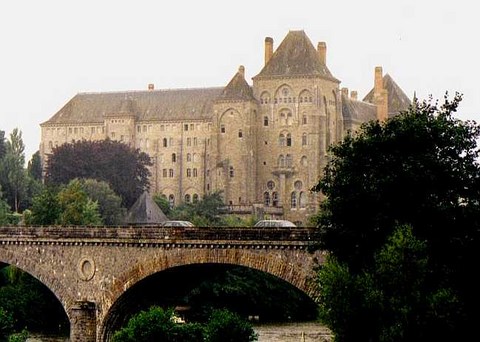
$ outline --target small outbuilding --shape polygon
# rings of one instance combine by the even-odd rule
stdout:
[[[169,219],[167,217],[160,208],[155,202],[148,192],[145,191],[137,200],[128,211],[125,224],[144,225],[159,224]]]

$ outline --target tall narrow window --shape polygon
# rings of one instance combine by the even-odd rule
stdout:
[[[225,131],[225,125],[222,124],[220,128],[221,129],[221,133],[225,133],[226,129]]]
[[[175,164],[176,160],[176,155],[174,152],[172,155],[172,162],[174,162]]]
[[[163,169],[163,176],[165,179],[168,175],[167,169]]]
[[[288,154],[287,153],[285,160],[286,168],[287,166],[289,168],[293,166],[293,160],[292,155]]]
[[[278,165],[280,168],[284,168],[285,166],[285,157],[282,155],[280,155],[278,161]]]
[[[163,138],[163,147],[167,147],[168,146],[168,142],[167,138]]]
[[[192,161],[191,154],[189,153],[187,153],[187,162],[191,162]]]
[[[234,170],[233,166],[230,166],[229,169],[229,175],[230,177],[234,177]]]
[[[306,146],[307,144],[307,133],[303,133],[302,136],[302,146]]]
[[[174,177],[174,170],[173,169],[169,169],[169,177]]]
[[[242,130],[239,130],[238,133],[238,137],[241,138],[243,137],[243,133]]]
[[[291,135],[289,132],[286,137],[286,146],[292,146],[292,140]]]
[[[186,175],[187,177],[191,177],[191,170],[192,169],[188,168],[186,170]]]
[[[186,194],[185,197],[185,203],[190,203],[191,202],[191,198],[189,194]]]
[[[173,208],[175,204],[175,196],[172,194],[170,194],[169,197],[169,204],[170,208]]]
[[[199,199],[199,198],[198,194],[193,194],[193,203],[197,203]]]
[[[292,192],[291,195],[291,208],[297,208],[297,197],[296,192]]]
[[[267,192],[265,192],[264,195],[264,205],[266,206],[270,206],[270,194]]]
[[[285,136],[284,134],[280,134],[279,137],[279,145],[281,146],[285,146]]]
[[[306,201],[307,203],[306,196],[305,192],[300,192],[299,199],[299,207],[301,208],[305,208],[306,206]]]
[[[277,207],[279,203],[278,194],[277,192],[273,192],[272,195],[272,205],[275,207]]]
[[[193,168],[193,177],[197,177],[198,175],[198,173],[197,168]]]
[[[269,126],[269,121],[268,116],[264,116],[263,121],[263,125],[265,126]]]

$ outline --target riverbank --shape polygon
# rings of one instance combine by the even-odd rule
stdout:
[[[312,341],[321,342],[329,342],[333,340],[332,335],[329,329],[316,322],[302,322],[300,323],[288,323],[268,324],[254,325],[254,329],[258,336],[258,342],[314,342]]]

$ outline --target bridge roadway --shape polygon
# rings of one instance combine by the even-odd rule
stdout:
[[[75,342],[109,341],[122,306],[122,295],[142,279],[169,268],[195,264],[218,263],[244,266],[272,274],[290,283],[314,299],[318,294],[315,284],[315,268],[324,261],[324,253],[316,249],[318,234],[316,229],[256,228],[161,228],[152,226],[138,227],[0,227],[0,263],[14,265],[35,277],[51,290],[61,303],[70,321],[70,341]]]

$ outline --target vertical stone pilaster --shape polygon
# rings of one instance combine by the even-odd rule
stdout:
[[[70,323],[71,327],[70,332],[70,342],[96,342],[96,312],[95,303],[90,302],[86,301],[78,301],[72,306],[70,316]]]

